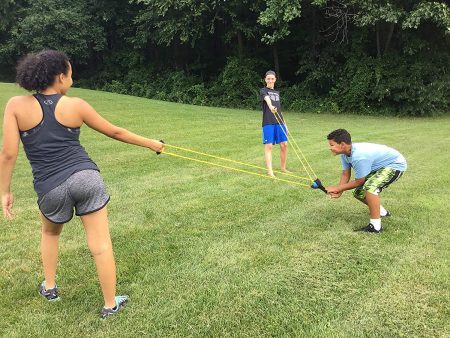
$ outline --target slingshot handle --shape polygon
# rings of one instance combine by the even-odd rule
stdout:
[[[162,143],[164,144],[166,143],[162,140],[158,140]],[[162,153],[160,152],[156,152],[157,155],[160,155]]]
[[[327,191],[322,184],[320,180],[321,179],[316,178],[311,185],[311,188],[315,189],[319,189],[323,191],[323,192],[327,194]]]

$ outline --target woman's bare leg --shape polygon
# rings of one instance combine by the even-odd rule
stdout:
[[[41,247],[41,254],[43,266],[45,281],[45,289],[51,289],[55,287],[55,279],[57,266],[59,246],[59,242],[60,234],[63,228],[63,224],[57,224],[50,221],[41,214],[42,224]]]
[[[100,210],[93,213],[82,216],[81,217],[86,233],[88,246],[94,259],[100,284],[102,291],[106,308],[112,308],[115,306],[116,284],[116,269],[109,229],[109,225],[107,215],[107,208],[105,207]]]

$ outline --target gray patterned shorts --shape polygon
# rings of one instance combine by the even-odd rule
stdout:
[[[110,198],[102,178],[97,170],[83,170],[77,172],[72,175],[62,184],[45,194],[38,202],[39,208],[44,216],[53,223],[61,224],[72,220],[74,207],[76,216],[86,215],[102,209],[108,202]]]

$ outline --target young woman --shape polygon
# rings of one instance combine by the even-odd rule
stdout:
[[[155,140],[142,137],[110,123],[99,115],[88,103],[79,98],[64,96],[72,85],[72,69],[68,58],[64,53],[52,50],[46,50],[35,54],[29,54],[18,63],[16,81],[22,87],[37,94],[12,97],[7,104],[4,113],[3,138],[3,146],[0,156],[0,190],[3,213],[5,218],[12,220],[13,195],[10,190],[10,185],[19,147],[19,139],[23,144],[24,149],[31,166],[34,179],[34,188],[38,196],[38,205],[41,212],[42,226],[41,251],[45,279],[40,286],[39,293],[50,302],[59,299],[58,288],[55,282],[59,239],[64,224],[73,217],[73,210],[80,217],[85,229],[88,245],[94,259],[104,299],[104,306],[101,311],[101,317],[104,318],[119,311],[128,300],[128,296],[116,296],[116,270],[109,230],[106,205],[110,199],[97,166],[89,157],[79,141],[80,127],[84,124],[101,133],[120,141],[148,148],[156,152],[163,151],[163,144]]]
[[[262,134],[267,172],[269,176],[274,177],[272,166],[272,150],[274,144],[280,144],[280,153],[281,171],[286,173],[287,149],[287,144],[288,140],[287,135],[287,131],[281,111],[279,90],[277,92],[274,88],[276,80],[276,75],[274,71],[268,70],[265,75],[265,79],[266,87],[260,89],[260,96],[262,103],[262,111],[263,115],[262,124]]]

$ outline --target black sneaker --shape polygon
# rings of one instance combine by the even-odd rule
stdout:
[[[56,284],[55,287],[50,289],[46,289],[45,286],[45,281],[43,281],[40,286],[39,289],[39,294],[45,298],[49,301],[55,301],[59,300],[58,288]]]
[[[104,319],[109,316],[115,314],[120,311],[129,300],[129,296],[128,295],[125,295],[121,296],[116,296],[115,298],[116,306],[113,308],[107,308],[103,307],[100,314],[101,319]]]
[[[359,229],[355,230],[356,231],[368,232],[375,233],[380,233],[383,229],[381,226],[380,230],[376,230],[373,225],[374,224],[369,223],[368,225]]]
[[[387,212],[386,215],[379,215],[382,217],[390,217],[391,215],[391,213],[387,210],[385,211]]]

